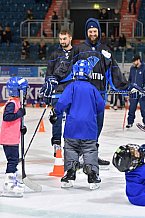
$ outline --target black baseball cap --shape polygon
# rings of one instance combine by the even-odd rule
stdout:
[[[139,54],[137,54],[133,56],[132,61],[133,62],[137,60],[141,60],[141,58]]]

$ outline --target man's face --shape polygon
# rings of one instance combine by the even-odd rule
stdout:
[[[59,40],[60,44],[64,50],[65,49],[68,48],[71,44],[72,38],[69,34],[59,34]]]
[[[88,38],[92,43],[96,43],[98,38],[98,29],[96,28],[90,28],[89,30],[88,28],[87,35],[88,33]]]
[[[136,59],[133,63],[134,67],[139,67],[141,63],[139,58],[137,61]]]

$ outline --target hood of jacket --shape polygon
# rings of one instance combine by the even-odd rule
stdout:
[[[95,24],[95,28],[99,29],[98,30],[98,40],[96,44],[96,45],[100,44],[101,36],[101,30],[100,25],[98,20],[94,18],[90,18],[86,21],[85,28],[85,34],[86,42],[91,45],[91,43],[89,39],[88,38],[88,33],[87,35],[88,28],[87,28],[89,24],[90,23],[94,22]]]

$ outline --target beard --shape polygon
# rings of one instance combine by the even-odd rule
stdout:
[[[96,44],[98,40],[98,39],[97,35],[96,37],[88,37],[88,38],[91,43],[92,44]]]
[[[70,44],[68,43],[69,44],[63,43],[61,45],[63,49],[68,48]]]

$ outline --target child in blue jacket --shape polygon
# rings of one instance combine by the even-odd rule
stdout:
[[[140,206],[145,206],[145,166],[144,162],[145,152],[145,146],[144,144],[140,146],[135,144],[129,144],[121,146],[120,146],[114,154],[113,157],[113,164],[119,171],[124,172],[125,172],[126,186],[126,194],[130,203]]]
[[[73,186],[72,181],[76,179],[76,171],[78,167],[79,163],[79,156],[82,152],[83,155],[84,163],[83,171],[88,175],[88,182],[90,185],[90,189],[95,189],[101,181],[99,177],[98,154],[98,148],[96,144],[98,132],[97,119],[98,114],[103,113],[105,105],[104,101],[96,87],[89,82],[91,78],[92,72],[92,68],[90,63],[86,60],[79,60],[73,67],[74,76],[76,80],[68,85],[63,92],[56,105],[54,110],[58,118],[66,110],[66,119],[64,131],[64,137],[65,141],[64,148],[64,164],[66,175],[61,179],[62,187],[69,187]],[[53,114],[50,118],[51,123],[56,118]]]

